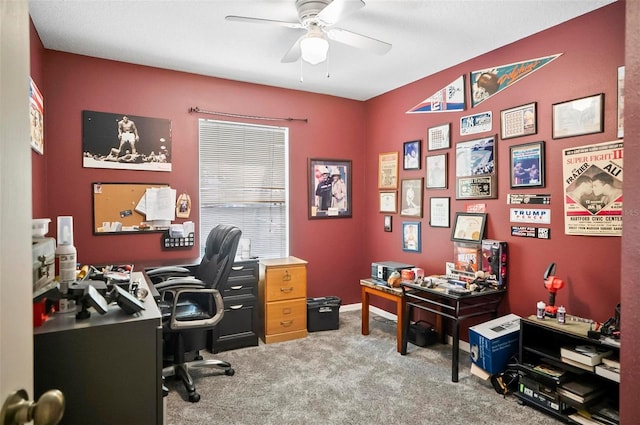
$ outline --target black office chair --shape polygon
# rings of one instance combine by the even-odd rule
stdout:
[[[222,319],[224,312],[223,300],[218,288],[228,279],[235,257],[240,237],[242,233],[238,227],[227,225],[218,225],[208,235],[205,247],[205,255],[197,267],[164,267],[148,270],[147,274],[162,297],[158,304],[162,313],[163,323],[163,350],[167,366],[163,368],[163,377],[175,376],[182,380],[188,393],[189,402],[198,402],[200,398],[188,370],[192,368],[214,367],[223,369],[226,375],[233,375],[234,371],[228,362],[213,359],[203,360],[198,351],[206,347],[208,334]],[[187,361],[188,356],[194,359]]]

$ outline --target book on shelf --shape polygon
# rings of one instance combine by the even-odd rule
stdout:
[[[577,379],[565,383],[557,387],[556,391],[560,395],[572,400],[580,404],[585,404],[602,396],[605,392],[604,388],[597,386],[597,383],[588,379]]]
[[[584,344],[586,345],[579,345],[568,347],[561,347],[561,357],[567,358],[587,365],[592,366],[602,363],[602,358],[613,356],[613,350],[603,347]]]
[[[616,357],[604,357],[606,358],[602,358],[602,363],[608,366],[615,368],[619,370],[620,368],[620,362],[618,358]]]
[[[606,424],[613,425],[619,425],[619,411],[616,403],[612,403],[611,400],[606,400],[606,399],[600,402],[599,402],[591,407],[590,410],[592,418]]]
[[[595,366],[595,373],[599,375],[614,381],[620,383],[620,370],[616,368],[603,363]]]
[[[583,415],[579,413],[575,413],[568,415],[568,419],[569,418],[576,423],[583,425],[602,425],[602,422],[600,422],[589,417]]]
[[[587,371],[594,372],[595,370],[595,366],[591,366],[569,358],[562,356],[564,357],[561,357],[562,362],[573,366]]]
[[[534,371],[555,381],[559,383],[566,381],[570,375],[564,370],[553,366],[546,363],[541,363],[531,367]]]

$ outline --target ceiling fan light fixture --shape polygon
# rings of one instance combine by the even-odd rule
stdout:
[[[303,60],[313,65],[326,61],[329,45],[327,39],[321,34],[311,32],[300,41],[301,56]]]

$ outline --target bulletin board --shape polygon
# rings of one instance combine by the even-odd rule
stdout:
[[[139,225],[146,220],[146,216],[135,209],[140,200],[145,194],[147,189],[152,188],[169,187],[169,184],[159,183],[105,183],[97,182],[92,184],[93,204],[93,234],[98,235],[127,234],[136,233],[159,232],[164,230],[159,230],[140,228]],[[111,223],[118,222],[122,223],[122,230],[118,231],[105,231],[104,223]]]

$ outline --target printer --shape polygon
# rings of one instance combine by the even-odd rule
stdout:
[[[371,276],[374,281],[386,285],[388,279],[391,274],[395,271],[401,272],[401,270],[414,268],[414,265],[406,264],[398,262],[390,261],[382,261],[378,262],[373,262],[371,266]]]

